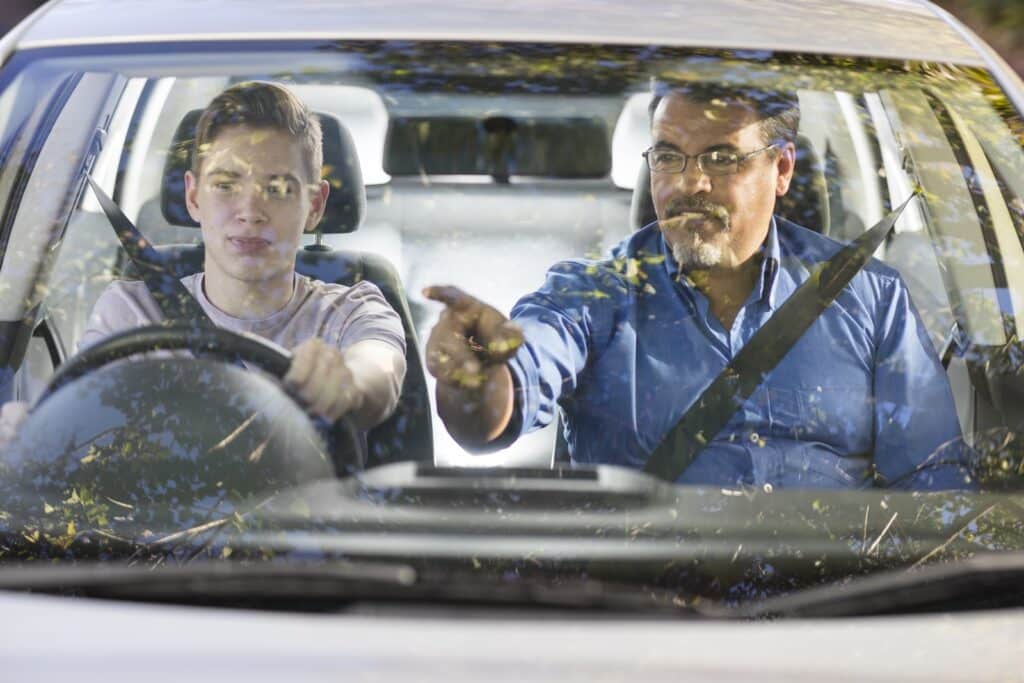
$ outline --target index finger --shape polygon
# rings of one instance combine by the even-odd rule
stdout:
[[[449,285],[436,285],[423,288],[423,295],[428,299],[442,303],[458,311],[465,311],[480,303],[476,298],[455,286]]]

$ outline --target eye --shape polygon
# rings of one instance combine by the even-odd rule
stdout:
[[[712,163],[735,163],[739,157],[735,153],[718,150],[709,152],[707,156],[707,160]]]
[[[222,181],[215,181],[211,183],[212,189],[217,192],[232,192],[236,186],[236,182],[230,181],[220,180]]]
[[[274,179],[276,180],[271,180],[267,187],[267,195],[273,197],[285,197],[292,194],[292,188],[290,183],[282,179]]]
[[[702,157],[701,161],[703,166],[707,169],[718,170],[724,170],[731,169],[737,165],[739,158],[736,153],[722,150],[716,150],[705,153]]]
[[[684,164],[685,156],[675,152],[662,150],[653,150],[649,156],[649,162],[652,168],[656,170],[670,170],[679,168]]]

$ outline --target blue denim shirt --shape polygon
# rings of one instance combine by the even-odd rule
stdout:
[[[809,274],[809,268],[839,251],[841,244],[782,219],[773,219],[765,244],[759,280],[727,331],[710,311],[709,300],[682,276],[655,223],[639,230],[614,248],[608,260],[571,260],[554,265],[541,289],[519,300],[511,316],[523,328],[526,342],[509,364],[517,389],[516,415],[509,436],[550,424],[560,403],[566,419],[565,434],[574,463],[611,464],[642,468],[649,454],[723,368]],[[970,488],[962,462],[966,456],[949,383],[898,272],[873,259],[814,323],[726,426],[695,459],[678,481],[722,486],[759,485],[841,488],[887,485],[916,489]]]

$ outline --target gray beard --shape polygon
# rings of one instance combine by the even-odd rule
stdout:
[[[721,247],[702,242],[692,246],[677,244],[672,245],[673,256],[682,270],[697,269],[708,269],[720,265],[723,255]]]
[[[724,256],[723,247],[703,241],[696,233],[684,236],[690,244],[672,244],[672,254],[682,270],[693,269],[708,269],[720,265]],[[709,214],[712,219],[717,219],[721,226],[721,233],[728,233],[731,228],[730,216],[724,208],[712,206]],[[681,206],[678,210],[671,211],[669,215],[674,216],[684,213]]]

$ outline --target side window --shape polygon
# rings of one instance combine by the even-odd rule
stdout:
[[[161,207],[161,193],[165,166],[172,149],[176,130],[189,112],[202,107],[229,83],[227,77],[207,77],[203,78],[160,78],[149,81],[134,117],[126,153],[121,162],[122,175],[117,198],[126,215],[135,221],[140,230],[155,243],[197,243],[201,238],[199,230],[172,224],[164,217]]]
[[[48,317],[43,317],[29,341],[25,356],[18,374],[13,399],[30,402],[39,396],[53,373],[66,356],[66,346]]]
[[[46,315],[44,323],[52,332],[52,336],[62,344],[67,355],[73,354],[78,340],[84,330],[93,304],[105,287],[115,278],[119,246],[112,227],[103,214],[93,193],[85,188],[70,217],[53,266],[43,304]],[[131,122],[144,90],[145,79],[131,79],[124,84],[110,114],[98,153],[89,175],[103,190],[117,199],[116,184],[119,174],[120,160],[126,147]]]

